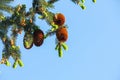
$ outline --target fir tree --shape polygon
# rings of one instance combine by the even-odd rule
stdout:
[[[33,0],[32,7],[28,10],[30,11],[26,12],[26,5],[24,4],[18,5],[15,7],[10,6],[9,3],[14,0],[1,0],[0,5],[0,37],[3,43],[4,47],[2,53],[2,58],[0,62],[1,64],[5,64],[8,66],[10,66],[9,58],[11,57],[13,58],[15,62],[13,64],[13,68],[16,68],[18,64],[22,67],[24,65],[22,61],[21,60],[21,56],[20,47],[16,45],[16,40],[19,33],[20,35],[23,30],[25,32],[23,42],[24,47],[27,49],[31,49],[33,45],[37,46],[37,47],[42,45],[44,43],[44,39],[45,39],[50,36],[55,34],[57,39],[57,43],[55,49],[56,50],[58,51],[59,57],[62,57],[63,55],[62,49],[67,50],[68,48],[68,46],[64,43],[66,42],[68,38],[68,34],[67,27],[64,23],[65,23],[65,16],[61,13],[54,13],[48,10],[51,8],[54,8],[54,6],[53,4],[60,0]],[[43,19],[51,26],[47,33],[44,33],[44,32],[39,26],[35,24],[35,14],[37,14],[39,15],[39,19]],[[76,4],[78,4],[83,10],[86,9],[85,4],[84,6],[85,0],[70,0]],[[12,15],[10,16],[5,16],[3,11],[6,11]],[[8,36],[8,29],[11,29],[11,36]],[[97,1],[95,0],[91,0],[95,3]]]

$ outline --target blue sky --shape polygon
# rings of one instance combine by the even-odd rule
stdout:
[[[66,42],[69,47],[69,51],[64,51],[64,55],[63,58],[59,58],[57,54],[57,51],[54,50],[55,46],[55,36],[50,37],[44,41],[44,44],[40,47],[35,47],[35,45],[32,49],[28,50],[24,49],[22,41],[23,41],[23,37],[24,33],[20,34],[18,38],[18,43],[16,44],[20,45],[22,54],[22,59],[24,63],[25,66],[23,68],[17,67],[17,69],[13,69],[12,67],[7,67],[4,65],[0,65],[0,80],[120,80],[120,27],[120,9],[119,0],[97,0],[97,3],[95,4],[92,3],[91,0],[86,1],[85,5],[87,6],[87,9],[83,11],[80,7],[74,4],[69,0],[60,0],[59,2],[55,3],[55,9],[51,10],[55,13],[60,12],[64,14],[66,18],[66,23],[64,23],[68,25],[69,38],[67,42]],[[45,21],[40,20],[36,18],[36,24],[39,25],[42,30],[47,31],[49,28]],[[17,0],[13,3],[13,5],[22,4],[22,3],[27,4],[27,10],[31,6],[32,0]],[[0,43],[1,44],[0,48],[2,52],[2,43]],[[12,57],[9,61],[13,62]]]

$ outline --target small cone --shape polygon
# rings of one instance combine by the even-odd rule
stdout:
[[[44,34],[42,30],[38,29],[36,30],[35,30],[33,34],[33,38],[34,40],[33,41],[35,46],[41,46],[43,44],[44,38]]]
[[[57,15],[56,13],[53,19],[54,23],[59,26],[62,26],[65,22],[65,16],[63,14],[59,13]]]
[[[56,34],[58,41],[63,42],[67,41],[68,37],[68,33],[66,28],[64,27],[62,27],[58,29],[56,33]]]
[[[32,48],[33,44],[33,35],[30,33],[25,33],[23,41],[23,44],[26,49],[28,49]]]

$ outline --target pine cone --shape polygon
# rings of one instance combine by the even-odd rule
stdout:
[[[25,33],[23,41],[23,44],[26,49],[28,49],[32,48],[33,44],[33,35],[30,33]]]
[[[44,34],[42,30],[38,29],[34,31],[33,36],[34,40],[33,41],[35,46],[39,46],[42,45],[42,44],[44,40]]]
[[[56,34],[58,41],[63,42],[67,41],[68,37],[68,33],[66,28],[64,27],[59,28],[56,32]]]
[[[59,26],[62,26],[65,22],[65,18],[63,14],[59,13],[57,15],[56,13],[53,19],[54,23]]]

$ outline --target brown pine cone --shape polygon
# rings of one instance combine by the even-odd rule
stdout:
[[[59,13],[57,15],[56,13],[53,19],[54,23],[59,26],[62,26],[65,22],[65,16],[63,14]]]
[[[56,36],[58,40],[58,41],[63,42],[67,41],[68,37],[68,33],[66,28],[64,27],[59,28],[56,32]]]
[[[34,31],[33,36],[33,40],[34,38],[33,42],[35,46],[41,46],[43,44],[44,38],[44,34],[42,30],[38,29]]]

